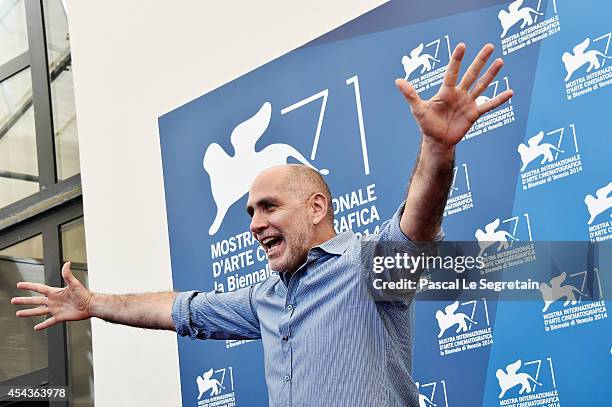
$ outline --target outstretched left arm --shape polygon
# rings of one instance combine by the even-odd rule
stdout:
[[[396,84],[410,105],[411,111],[419,126],[422,134],[421,148],[410,184],[405,206],[400,223],[401,231],[414,241],[430,241],[434,239],[440,228],[443,212],[451,184],[456,144],[460,141],[480,116],[506,102],[513,94],[512,90],[507,90],[478,106],[475,99],[484,92],[502,67],[503,61],[497,58],[477,82],[475,82],[494,49],[492,44],[485,45],[474,60],[458,85],[456,84],[461,64],[466,48],[465,44],[461,43],[454,50],[444,76],[443,83],[437,94],[427,101],[423,101],[412,86],[406,80],[400,79],[396,80]]]

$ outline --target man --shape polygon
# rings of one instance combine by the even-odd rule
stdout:
[[[352,232],[335,235],[330,190],[317,172],[303,166],[288,165],[268,169],[259,174],[250,187],[247,210],[252,219],[250,229],[267,254],[270,268],[279,272],[267,280],[246,288],[227,293],[173,292],[130,295],[109,295],[88,292],[71,274],[69,262],[61,270],[67,286],[61,289],[22,281],[17,288],[35,291],[45,296],[12,298],[12,303],[38,306],[16,312],[20,317],[50,315],[45,321],[35,326],[36,331],[60,322],[96,317],[109,321],[138,327],[174,330],[181,335],[202,339],[262,339],[265,356],[265,370],[271,406],[308,405],[351,406],[418,406],[418,391],[411,376],[411,298],[375,301],[363,293],[360,265],[361,244]],[[441,220],[452,177],[455,146],[482,114],[506,102],[513,94],[509,90],[478,106],[476,101],[501,69],[502,59],[495,60],[482,77],[476,81],[493,50],[492,44],[485,44],[457,86],[458,73],[466,47],[460,43],[454,50],[439,91],[429,102],[421,100],[412,86],[404,80],[397,80],[396,84],[408,102],[422,133],[421,150],[405,202],[374,238],[383,241],[401,242],[409,251],[418,253],[422,247],[417,243],[441,240]]]

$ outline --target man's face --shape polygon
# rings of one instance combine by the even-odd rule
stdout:
[[[275,271],[287,271],[294,272],[305,260],[314,236],[314,225],[309,217],[307,198],[293,192],[294,188],[287,188],[287,170],[282,168],[272,168],[260,174],[252,184],[247,205],[247,211],[252,218],[250,229],[256,239],[260,242],[268,257],[270,268]]]

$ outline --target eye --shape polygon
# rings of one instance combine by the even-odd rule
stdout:
[[[263,205],[264,209],[266,210],[270,210],[274,208],[275,206],[275,205],[271,203],[267,203]]]

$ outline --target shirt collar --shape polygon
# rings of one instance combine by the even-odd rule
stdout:
[[[307,264],[317,258],[321,255],[320,251],[334,255],[341,255],[354,243],[357,238],[353,231],[350,230],[337,235],[325,242],[317,246],[312,247],[309,251],[308,258],[304,264]],[[292,275],[284,271],[277,272],[280,278],[287,287],[291,276]]]
[[[355,233],[351,231],[347,231],[337,235],[325,242],[319,245],[312,248],[311,250],[318,249],[322,250],[327,253],[337,255],[341,255],[349,248],[356,238]]]

